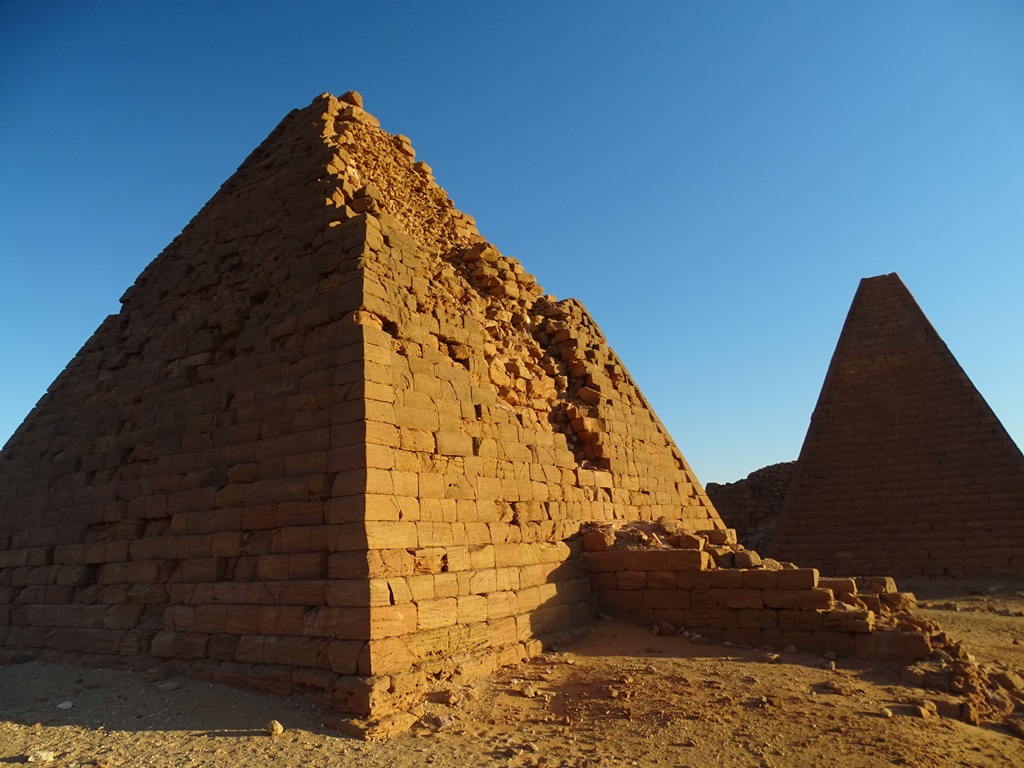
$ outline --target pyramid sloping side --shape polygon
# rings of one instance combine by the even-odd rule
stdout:
[[[825,379],[771,545],[770,553],[838,573],[887,573],[907,575],[1024,575],[1024,457],[945,345],[896,274],[863,279],[856,294]]]
[[[423,671],[483,670],[537,651],[540,639],[579,629],[592,617],[595,604],[572,537],[584,520],[672,518],[692,531],[723,526],[688,465],[580,303],[547,298],[521,266],[482,240],[471,218],[458,211],[404,138],[384,133],[355,99],[324,96],[288,116],[124,295],[122,312],[107,319],[53,385],[0,455],[0,642],[15,649],[164,658],[198,676],[323,699],[338,708],[367,714],[421,687]]]
[[[356,253],[363,237],[359,220],[347,221],[325,203],[336,186],[327,169],[338,154],[325,140],[321,104],[290,114],[126,293],[120,314],[108,318],[78,353],[0,454],[0,637],[8,647],[111,656],[153,656],[204,665],[197,673],[269,688],[331,694],[337,674],[355,674],[370,633],[363,522],[327,525],[323,514],[335,473],[331,450],[362,450],[362,438],[349,436],[351,445],[334,444],[332,432],[339,422],[361,418],[362,348],[360,329],[346,318],[362,304],[362,281]],[[266,672],[274,664],[287,667],[288,674]]]

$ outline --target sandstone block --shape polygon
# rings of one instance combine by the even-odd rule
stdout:
[[[259,606],[257,610],[258,632],[264,635],[304,635],[306,616],[306,608],[299,606]],[[322,608],[321,610],[329,610],[340,611],[345,609],[332,609]]]
[[[781,589],[762,589],[764,606],[769,608],[803,610],[831,610],[834,606],[832,591],[824,589]],[[785,570],[777,573],[785,573]]]
[[[698,571],[707,570],[710,564],[710,554],[704,550],[673,550],[664,551],[665,562],[661,568],[651,568],[655,570]]]
[[[898,590],[894,579],[889,576],[870,576],[866,577],[856,577],[855,580],[859,591],[864,593],[875,594],[896,593]]]
[[[747,570],[742,573],[741,579],[743,587],[758,589],[774,589],[778,587],[777,571],[761,570]]]
[[[817,588],[818,584],[819,574],[817,569],[785,569],[775,572],[777,576],[778,589],[783,590],[808,590]]]
[[[735,553],[734,560],[735,567],[742,569],[757,568],[762,565],[762,561],[760,555],[756,552],[749,550],[742,550]]]
[[[446,432],[440,432],[436,434],[437,448],[437,452],[442,455],[449,456],[473,456],[473,439],[468,435],[458,434]]]
[[[498,593],[493,593],[486,596],[488,604],[488,621],[490,621],[514,615],[518,612],[518,598],[515,592],[502,592]]]
[[[633,605],[637,605],[636,601],[637,597],[641,602],[642,607],[651,609],[681,611],[691,608],[691,597],[690,592],[673,589],[647,589],[634,598]],[[693,607],[700,607],[693,604]]]
[[[376,580],[356,579],[333,579],[326,582],[324,589],[325,599],[328,606],[335,606],[365,607],[370,605],[371,585]]]
[[[661,550],[624,550],[622,554],[623,556],[623,567],[627,570],[666,570],[670,567],[668,558],[669,552]]]
[[[395,521],[366,521],[364,525],[367,544],[369,548],[376,549],[416,548],[418,543],[417,525],[413,522]]]
[[[710,571],[704,570],[699,570],[693,571],[683,570],[676,573],[677,581],[677,587],[680,589],[691,589],[701,587],[710,587]]]
[[[691,600],[694,608],[715,608],[748,609],[760,610],[765,607],[761,590],[751,589],[712,588],[695,588],[691,593]]]
[[[488,639],[490,646],[496,648],[512,644],[517,642],[518,634],[516,618],[510,616],[506,617],[487,619]]]
[[[620,590],[643,590],[647,588],[647,574],[643,571],[621,571],[616,574],[616,588]]]
[[[424,601],[416,605],[417,615],[416,630],[430,630],[455,625],[458,620],[458,600],[453,598]]]
[[[408,603],[400,605],[372,606],[369,610],[369,636],[371,640],[393,637],[410,633],[416,631],[418,624],[416,604]]]
[[[678,589],[677,572],[671,571],[650,571],[646,573],[646,586],[651,589]]]
[[[735,529],[711,529],[697,532],[705,536],[710,544],[718,546],[735,546],[738,542]]]
[[[739,589],[743,587],[744,575],[743,571],[732,569],[718,569],[709,572],[709,583],[712,588],[729,589]]]
[[[597,552],[606,550],[612,547],[615,542],[615,536],[613,530],[601,528],[603,529],[592,529],[583,534],[582,540],[584,549],[588,552]]]
[[[416,660],[416,656],[406,637],[390,637],[365,644],[359,657],[358,668],[358,674],[386,675],[408,671]]]
[[[891,593],[881,593],[879,596],[881,604],[885,609],[895,613],[904,613],[912,611],[917,607],[917,601],[914,593],[904,592],[895,592]]]
[[[833,652],[838,656],[850,658],[856,656],[856,637],[864,636],[837,630],[814,631],[814,650],[821,652]]]
[[[478,595],[470,595],[457,598],[457,623],[461,625],[487,621],[488,616],[487,601],[486,597]]]
[[[843,595],[857,595],[857,586],[854,578],[826,577],[819,577],[818,587],[832,590],[835,596],[839,598]]]
[[[587,552],[585,559],[585,563],[588,570],[594,572],[621,571],[624,570],[622,555],[622,551],[618,550],[606,550],[608,551]],[[504,563],[498,554],[504,551],[502,547],[496,545],[495,549],[496,561],[500,564],[517,564],[510,562]]]
[[[788,631],[797,630],[805,630],[810,631],[823,629],[823,611],[813,610],[777,610],[778,618],[778,625],[780,630]]]
[[[932,653],[931,644],[927,635],[923,633],[886,630],[880,630],[865,634],[856,635],[856,655],[860,658],[885,658],[907,660],[913,660],[927,657]]]
[[[737,613],[737,623],[739,628],[764,629],[775,629],[779,628],[778,611],[767,609],[740,609]]]
[[[828,630],[857,633],[873,632],[875,623],[875,613],[869,610],[833,610],[826,612],[822,615],[823,629]]]

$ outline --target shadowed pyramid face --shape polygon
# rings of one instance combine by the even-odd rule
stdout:
[[[773,554],[820,567],[826,572],[925,575],[1024,576],[1024,457],[929,322],[896,274],[862,279],[834,353],[769,550]]]
[[[0,454],[0,640],[9,647],[166,658],[214,679],[314,697],[363,714],[402,699],[422,671],[459,664],[480,670],[537,651],[540,639],[582,627],[594,609],[573,536],[583,521],[671,518],[688,531],[723,527],[689,467],[582,305],[545,296],[533,278],[479,235],[471,218],[456,210],[404,137],[386,134],[351,92],[292,112],[126,292],[121,312],[105,320]]]

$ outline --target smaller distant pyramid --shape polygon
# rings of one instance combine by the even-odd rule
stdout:
[[[769,549],[772,556],[796,560],[831,573],[884,573],[902,575],[1024,576],[1024,457],[895,273],[861,280],[830,364]]]

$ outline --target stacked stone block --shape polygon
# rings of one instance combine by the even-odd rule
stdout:
[[[154,657],[196,676],[288,695],[305,695],[350,713],[379,714],[419,696],[427,673],[480,672],[539,651],[543,639],[564,638],[587,624],[597,608],[575,535],[583,521],[669,517],[690,531],[723,527],[692,471],[581,304],[547,297],[517,261],[501,255],[453,205],[404,137],[386,134],[351,92],[339,99],[326,95],[289,115],[122,297],[122,310],[101,325],[0,453],[0,643],[12,654],[28,649],[48,657],[82,656],[112,662],[152,664]]]
[[[829,573],[876,572],[917,576],[962,575],[1007,577],[1024,575],[1024,457],[956,361],[896,274],[862,279],[832,359],[774,535],[765,549],[769,554],[816,566]]]
[[[747,647],[829,652],[848,657],[913,659],[926,658],[932,651],[931,635],[937,628],[906,613],[917,604],[912,595],[898,592],[892,578],[822,578],[816,569],[777,563],[736,545],[734,530],[719,530],[677,539],[667,546],[659,540],[638,547],[620,544],[624,531],[611,532],[609,527],[589,531],[582,539],[587,547],[586,564],[602,613],[669,633],[687,631],[708,639]]]

